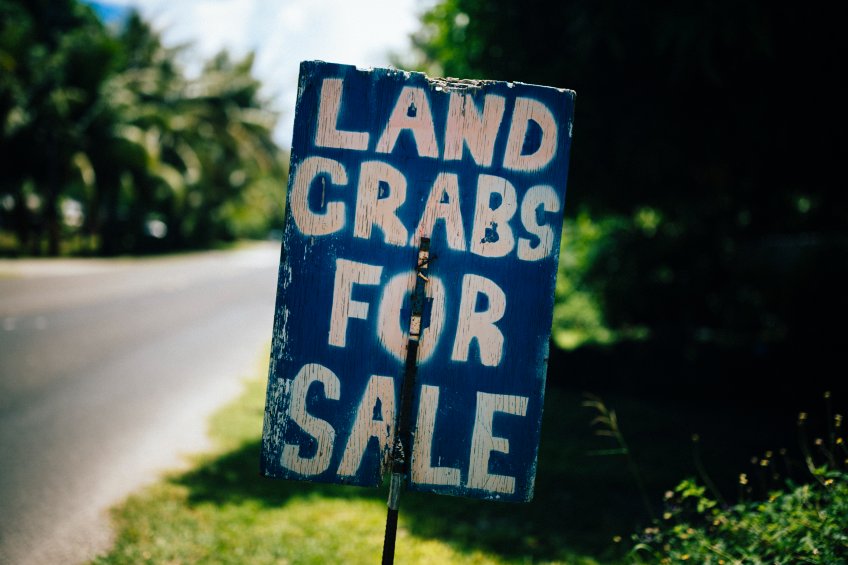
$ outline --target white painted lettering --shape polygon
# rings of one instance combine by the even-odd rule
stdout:
[[[432,466],[432,448],[435,423],[439,400],[439,387],[427,385],[422,385],[420,393],[419,406],[413,444],[411,468],[411,481],[419,484],[460,486],[460,469],[450,467]]]
[[[552,249],[555,234],[551,225],[538,223],[537,211],[540,206],[544,212],[556,212],[560,210],[561,204],[558,196],[552,187],[544,185],[539,185],[530,188],[526,193],[521,205],[521,217],[522,223],[526,230],[539,238],[538,244],[533,248],[530,239],[519,238],[518,245],[518,258],[527,261],[536,261],[548,256]]]
[[[471,341],[476,339],[481,361],[484,366],[494,367],[499,365],[503,356],[504,336],[495,323],[503,317],[506,307],[506,296],[502,289],[492,281],[484,277],[467,273],[463,278],[457,328],[451,358],[454,361],[466,362],[468,360]],[[483,295],[488,303],[487,307],[480,311],[476,310],[479,295]]]
[[[408,238],[408,232],[396,214],[396,210],[403,204],[406,198],[407,184],[406,178],[398,169],[379,161],[362,162],[359,179],[354,229],[354,236],[366,239],[371,237],[372,226],[376,225],[382,232],[386,243],[398,246],[406,245]]]
[[[352,299],[352,291],[354,284],[375,285],[379,284],[382,267],[338,258],[336,264],[329,336],[328,344],[338,347],[345,347],[348,322],[349,318],[368,319],[369,303]]]
[[[323,385],[324,395],[327,399],[338,400],[340,396],[340,383],[338,378],[331,370],[317,363],[305,364],[292,381],[289,414],[292,421],[316,441],[317,446],[316,451],[311,457],[301,457],[301,447],[296,444],[284,444],[281,457],[281,465],[301,475],[312,476],[324,472],[329,466],[335,439],[335,429],[327,422],[306,412],[306,398],[312,383],[319,382]]]
[[[333,185],[346,185],[348,181],[346,170],[341,163],[324,157],[312,156],[304,159],[294,172],[294,178],[290,200],[292,216],[298,229],[305,235],[326,235],[342,229],[345,223],[345,205],[341,202],[332,202],[326,203],[326,211],[322,213],[317,213],[309,209],[308,201],[309,191],[315,179],[320,175],[321,191],[321,200],[322,204],[326,202],[326,179],[324,175],[328,175]]]
[[[411,132],[415,140],[418,155],[424,157],[439,158],[439,150],[435,135],[434,123],[427,94],[423,89],[415,87],[405,86],[401,92],[384,130],[377,143],[375,150],[379,153],[391,153],[401,132],[406,129]]]
[[[515,241],[512,229],[509,224],[517,209],[516,191],[513,185],[504,178],[485,174],[479,175],[471,240],[470,251],[475,254],[487,257],[503,257],[510,253],[514,247]],[[500,201],[493,205],[493,195]]]
[[[466,247],[465,233],[460,209],[458,176],[455,174],[442,172],[436,178],[430,192],[417,228],[409,245],[417,247],[421,237],[431,237],[436,221],[443,220],[448,245],[451,249],[464,251]]]
[[[384,288],[378,314],[378,337],[380,342],[387,351],[399,361],[405,361],[409,336],[408,332],[403,331],[401,323],[401,309],[406,298],[411,295],[414,289],[416,277],[416,271],[410,271],[393,276]],[[432,356],[444,326],[445,316],[445,295],[444,286],[439,278],[431,275],[425,290],[427,297],[432,299],[429,324],[421,333],[418,352],[418,363],[423,364]]]
[[[557,148],[558,131],[556,121],[549,108],[539,101],[528,98],[520,97],[516,99],[504,157],[504,168],[521,171],[538,171],[545,167],[553,158]],[[539,147],[530,154],[522,154],[529,127],[531,121],[535,122],[541,129],[541,138]]]
[[[496,451],[501,453],[508,454],[510,449],[508,439],[492,435],[494,412],[510,414],[520,416],[525,416],[528,404],[528,398],[521,396],[503,395],[478,392],[476,411],[471,444],[468,482],[467,487],[505,494],[511,494],[515,492],[515,478],[511,476],[489,473],[489,467],[491,452]]]
[[[395,394],[394,379],[386,376],[373,375],[369,380],[362,398],[359,404],[354,422],[337,473],[342,476],[354,476],[358,471],[369,443],[372,437],[377,439],[381,456],[381,468],[387,464],[393,437],[393,425],[395,418]]]
[[[369,132],[344,131],[337,128],[338,117],[341,109],[341,101],[343,85],[341,79],[333,78],[323,79],[321,90],[319,106],[317,116],[317,124],[315,136],[315,146],[357,150],[366,150],[368,146]]]
[[[444,160],[461,160],[463,151],[463,143],[468,149],[472,157],[477,164],[488,167],[492,165],[495,144],[505,108],[505,99],[497,95],[486,95],[484,99],[484,105],[482,117],[476,106],[472,97],[468,95],[451,92],[446,126]]]

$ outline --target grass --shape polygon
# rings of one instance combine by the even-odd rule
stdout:
[[[376,563],[380,559],[386,515],[385,489],[368,489],[271,480],[258,477],[259,443],[264,397],[263,379],[248,381],[243,396],[213,417],[210,431],[219,446],[215,451],[198,457],[193,470],[172,476],[134,496],[113,511],[118,540],[110,553],[97,559],[95,563]],[[600,563],[596,558],[578,550],[570,550],[563,536],[542,525],[550,505],[565,501],[548,500],[520,506],[413,493],[403,493],[396,559],[398,563],[468,563],[481,564],[541,562]]]
[[[118,539],[110,553],[96,559],[94,563],[374,563],[380,561],[385,523],[386,490],[269,480],[258,476],[259,443],[264,402],[264,378],[255,378],[247,382],[242,396],[211,418],[210,433],[217,445],[216,450],[196,457],[192,470],[173,475],[132,497],[112,511]],[[550,448],[543,451],[536,501],[525,505],[504,504],[417,493],[403,493],[396,556],[397,563],[469,563],[482,564],[544,562],[591,564],[609,562],[610,555],[603,555],[610,536],[598,534],[618,524],[613,516],[587,516],[582,501],[575,501],[586,482],[597,483],[592,471],[574,463],[576,452],[563,450],[559,438],[586,414],[578,414],[580,398],[553,391],[548,400],[547,442]],[[629,490],[625,474],[622,482],[605,484],[609,496],[618,497]]]
[[[396,559],[397,563],[534,563],[609,564],[624,562],[625,543],[614,543],[650,523],[643,493],[659,506],[664,492],[687,476],[698,475],[691,439],[692,431],[709,430],[698,446],[710,471],[721,480],[722,472],[733,481],[738,477],[740,456],[750,457],[752,446],[747,436],[760,434],[729,417],[716,418],[715,408],[641,395],[606,394],[604,401],[615,409],[629,448],[627,457],[612,455],[618,446],[611,438],[597,437],[590,423],[596,412],[583,406],[583,394],[562,386],[562,376],[554,372],[549,376],[534,502],[527,504],[509,504],[407,492],[402,495]],[[193,468],[169,477],[132,497],[112,512],[118,537],[112,551],[94,563],[377,563],[381,555],[386,509],[386,490],[265,479],[257,475],[266,378],[256,377],[246,382],[243,395],[212,418],[209,429],[217,448],[195,458]],[[641,490],[627,467],[636,464],[645,480]],[[726,437],[734,437],[735,446],[727,444]]]

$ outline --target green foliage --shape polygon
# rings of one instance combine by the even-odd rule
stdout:
[[[848,564],[848,474],[842,471],[827,471],[822,469],[817,472],[816,480],[804,485],[787,484],[786,489],[772,492],[766,501],[743,502],[724,509],[705,494],[705,489],[691,480],[684,481],[666,495],[667,509],[661,522],[634,537],[633,561],[639,563],[677,563],[685,561],[707,564],[788,564],[801,563]]]
[[[282,193],[282,181],[278,178],[266,174],[253,182],[249,183],[240,193],[238,198],[229,200],[222,206],[221,212],[225,222],[226,229],[234,238],[244,238],[259,239],[267,237],[271,229],[283,230],[284,199]]]
[[[87,6],[76,0],[56,2],[27,2],[0,0],[0,63],[5,70],[0,76],[0,157],[4,175],[0,187],[0,230],[16,234],[16,253],[41,253],[46,241],[48,253],[55,254],[76,244],[76,251],[109,254],[201,247],[241,237],[262,237],[280,222],[281,197],[270,198],[269,183],[285,176],[283,156],[270,138],[276,118],[259,94],[260,84],[251,74],[252,56],[234,62],[223,52],[207,64],[197,79],[187,79],[177,61],[178,51],[164,48],[157,34],[134,13],[116,30],[108,30]]]
[[[799,563],[848,564],[848,454],[842,436],[843,419],[841,413],[833,414],[831,392],[824,393],[828,439],[818,438],[813,441],[817,451],[812,452],[807,443],[807,414],[802,412],[797,421],[803,464],[795,465],[784,448],[777,452],[783,463],[779,472],[775,452],[768,450],[762,458],[751,459],[755,469],[750,479],[747,472],[738,475],[739,501],[731,506],[725,502],[701,465],[697,465],[705,486],[692,479],[683,480],[673,490],[665,493],[665,509],[662,518],[632,537],[633,545],[630,555],[632,563],[677,563],[685,561],[709,564],[789,564]],[[794,472],[796,467],[803,470],[800,480]],[[781,472],[793,478],[781,479]],[[758,490],[762,497],[751,497]]]
[[[216,450],[196,458],[191,469],[172,476],[135,495],[113,511],[117,534],[114,548],[93,563],[282,563],[303,564],[380,562],[386,515],[386,489],[366,489],[347,486],[264,479],[257,474],[264,401],[264,378],[248,380],[243,396],[213,416],[209,433],[216,441]],[[571,550],[567,533],[551,522],[551,515],[562,513],[563,494],[560,482],[546,485],[546,494],[538,505],[502,504],[409,492],[402,495],[396,563],[518,564],[531,562],[599,565],[593,557]],[[599,533],[580,516],[572,517],[575,526],[582,525],[587,531],[571,535],[579,541]],[[560,457],[569,462],[573,455],[549,442],[548,465]],[[562,402],[555,393],[551,401],[561,407]],[[588,510],[594,510],[594,499],[586,501]],[[563,470],[569,463],[555,462]]]
[[[554,318],[552,332],[552,340],[562,349],[573,349],[585,343],[610,343],[614,337],[605,324],[596,293],[591,289],[586,278],[599,245],[610,229],[608,225],[593,221],[589,214],[579,214],[575,220],[567,220],[564,227],[560,250],[560,257],[555,294]]]
[[[839,21],[804,3],[786,7],[765,1],[669,4],[663,2],[613,3],[547,0],[441,0],[422,16],[420,31],[413,36],[414,55],[398,63],[449,76],[511,80],[573,88],[577,93],[567,213],[587,217],[603,229],[603,238],[590,238],[593,252],[582,261],[558,293],[555,339],[559,345],[573,346],[610,337],[581,327],[610,328],[613,336],[639,334],[681,345],[706,344],[763,350],[791,342],[825,349],[839,343],[823,312],[848,314],[848,299],[842,290],[848,283],[848,192],[841,190],[845,106],[839,98]],[[578,225],[571,239],[584,237]]]
[[[621,455],[625,456],[629,470],[638,488],[648,515],[654,518],[654,513],[649,494],[645,486],[643,478],[638,466],[619,426],[618,419],[615,411],[608,408],[600,397],[588,394],[582,405],[595,411],[596,415],[591,424],[596,427],[595,433],[597,436],[613,438],[618,448],[594,452],[598,455]]]

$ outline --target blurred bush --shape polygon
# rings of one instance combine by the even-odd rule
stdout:
[[[705,564],[758,563],[790,564],[797,563],[845,563],[848,558],[848,535],[845,530],[845,517],[848,513],[848,476],[844,472],[820,470],[821,482],[799,485],[788,484],[786,490],[773,491],[765,501],[745,502],[723,508],[705,494],[704,488],[691,481],[682,481],[669,496],[669,508],[662,523],[646,529],[637,536],[632,561],[638,563],[673,563],[688,562]]]
[[[844,191],[842,155],[846,152],[846,106],[841,99],[841,16],[806,4],[780,5],[764,0],[674,4],[655,1],[598,3],[575,0],[441,0],[422,14],[420,30],[413,36],[414,54],[396,62],[438,75],[509,80],[573,88],[577,93],[563,260],[553,339],[562,347],[629,337],[665,342],[672,347],[731,347],[757,356],[791,345],[799,357],[816,358],[832,354],[841,342],[841,322],[848,310],[848,191]]]
[[[3,172],[0,182],[0,251],[19,254],[99,253],[105,255],[206,247],[216,242],[264,235],[282,222],[280,187],[285,177],[285,157],[270,137],[277,118],[260,94],[260,82],[252,76],[252,55],[235,62],[224,52],[207,62],[198,78],[188,78],[179,65],[179,49],[165,49],[156,33],[135,13],[107,28],[90,7],[76,0],[0,0],[0,166]],[[271,195],[269,186],[277,182],[276,197]]]

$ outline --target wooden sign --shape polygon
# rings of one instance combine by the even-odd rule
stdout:
[[[532,499],[571,136],[574,92],[518,83],[430,79],[423,74],[307,61],[301,65],[262,448],[262,471],[267,476],[367,486],[380,485],[392,445],[410,329],[410,299],[415,283],[420,238],[431,239],[425,306],[421,321],[417,376],[410,413],[412,450],[409,479],[410,489],[479,498],[524,501]]]

